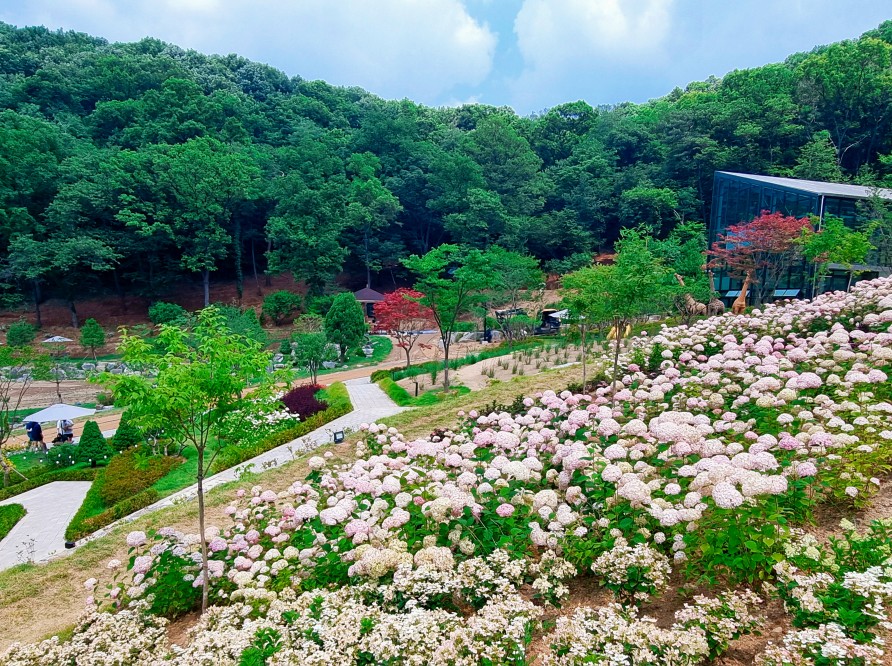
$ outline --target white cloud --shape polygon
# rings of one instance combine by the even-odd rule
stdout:
[[[432,104],[451,97],[456,86],[477,86],[485,80],[492,68],[497,38],[489,26],[472,18],[462,0],[138,0],[122,3],[107,0],[28,0],[16,10],[0,9],[0,19],[17,24],[39,24],[83,31],[117,41],[132,41],[148,35],[205,52],[235,53],[273,65],[291,74],[313,79],[321,78],[338,85],[359,85],[385,97],[414,99]]]
[[[594,77],[608,69],[627,69],[630,76],[636,70],[644,70],[662,50],[671,27],[671,11],[674,0],[525,0],[515,19],[514,28],[517,38],[517,45],[524,62],[524,69],[513,85],[516,100],[523,106],[528,99],[543,89],[559,89],[562,83],[581,77]]]

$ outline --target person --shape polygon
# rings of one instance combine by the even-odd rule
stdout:
[[[57,430],[60,443],[73,442],[73,422],[69,419],[62,419],[57,422]]]
[[[29,421],[25,423],[25,428],[29,441],[29,448],[33,448],[36,449],[41,448],[46,451],[47,447],[44,441],[42,429],[41,425],[35,421]]]

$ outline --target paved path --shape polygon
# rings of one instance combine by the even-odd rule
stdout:
[[[362,423],[371,423],[407,409],[398,406],[375,384],[371,383],[368,377],[345,381],[353,407],[353,411],[302,437],[270,450],[233,468],[228,469],[204,479],[205,492],[224,483],[237,480],[245,469],[258,472],[278,467],[293,460],[296,456],[333,441],[333,433],[340,430],[356,430]],[[77,542],[77,547],[104,535],[121,524],[128,523],[144,515],[182,502],[194,500],[197,496],[197,485],[193,484],[108,526]]]
[[[46,560],[55,553],[64,550],[64,533],[70,521],[79,508],[91,484],[89,481],[67,482],[56,481],[31,490],[1,502],[0,504],[21,504],[26,509],[27,513],[0,543],[0,570],[25,562]]]

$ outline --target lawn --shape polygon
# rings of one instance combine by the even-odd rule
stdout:
[[[393,348],[393,344],[390,338],[386,336],[370,336],[370,343],[374,351],[371,357],[366,357],[360,350],[359,354],[348,354],[347,358],[345,363],[338,363],[337,367],[330,369],[321,369],[318,374],[322,376],[327,374],[339,372],[350,369],[377,365],[386,360],[391,353]],[[293,375],[296,378],[306,378],[310,374],[301,370],[296,370]]]

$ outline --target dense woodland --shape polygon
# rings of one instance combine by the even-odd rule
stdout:
[[[84,34],[0,25],[0,292],[4,307],[58,297],[72,302],[94,292],[162,297],[184,280],[236,279],[237,285],[285,270],[320,293],[340,274],[352,285],[390,286],[407,278],[401,260],[446,242],[482,248],[498,245],[535,256],[551,272],[566,272],[589,262],[593,253],[610,249],[623,228],[645,224],[662,237],[681,221],[708,220],[713,172],[720,169],[876,184],[892,183],[892,20],[859,38],[790,56],[786,61],[699,82],[647,103],[597,107],[577,100],[525,118],[508,109],[479,105],[434,109],[407,101],[385,101],[361,89],[304,80],[237,56],[207,56],[153,39],[118,45]]]

